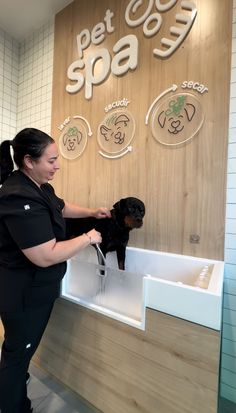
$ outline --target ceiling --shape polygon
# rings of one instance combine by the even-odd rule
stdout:
[[[17,40],[21,41],[33,32],[45,24],[57,13],[74,0],[0,0],[0,28],[5,31]]]

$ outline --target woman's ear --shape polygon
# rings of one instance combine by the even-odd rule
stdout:
[[[33,164],[31,156],[27,154],[27,155],[24,156],[24,163],[25,167],[29,169],[33,169]]]

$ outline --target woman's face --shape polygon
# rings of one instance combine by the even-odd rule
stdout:
[[[47,145],[41,157],[37,160],[30,159],[29,164],[26,163],[27,167],[27,175],[32,179],[39,185],[41,185],[53,179],[55,172],[59,169],[58,152],[57,145],[54,143]]]

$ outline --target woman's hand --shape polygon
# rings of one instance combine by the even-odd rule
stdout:
[[[94,229],[90,230],[90,231],[79,236],[68,240],[62,241],[57,242],[55,238],[49,241],[39,245],[26,249],[22,249],[23,254],[28,258],[31,262],[40,267],[47,267],[64,261],[79,253],[83,249],[90,245],[102,242],[102,238],[100,233]]]
[[[86,233],[86,236],[88,236],[90,240],[90,243],[91,245],[99,243],[99,244],[102,242],[102,238],[100,232],[99,232],[94,229],[90,230],[90,231]]]
[[[110,210],[108,208],[104,207],[100,207],[96,209],[94,209],[93,216],[94,217],[99,219],[104,218],[110,218],[111,216]]]

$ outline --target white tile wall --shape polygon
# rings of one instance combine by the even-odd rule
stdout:
[[[221,376],[220,380],[221,386],[221,396],[222,396],[236,403],[236,0],[233,0],[233,30],[231,70],[231,87],[229,131],[228,162],[227,196],[226,217],[225,252],[225,276],[224,287],[223,320],[222,347],[221,370]]]
[[[54,23],[51,21],[20,44],[0,29],[0,141],[8,138],[12,139],[17,131],[25,127],[36,127],[50,134],[51,126],[51,103],[54,35]],[[233,0],[233,8],[232,72],[231,83],[230,118],[228,164],[227,195],[226,232],[225,253],[225,285],[223,319],[222,358],[221,377],[221,396],[236,402],[236,0]]]
[[[27,38],[20,44],[0,28],[0,141],[7,139],[12,139],[18,131],[26,127],[33,127],[38,128],[50,134],[51,128],[51,108],[52,86],[53,62],[54,34],[54,21],[52,20],[37,31]]]
[[[20,45],[19,73],[18,96],[17,129],[18,131],[26,127],[34,127],[42,130],[50,134],[51,128],[51,108],[52,86],[53,64],[54,34],[54,22],[51,21],[36,32],[35,32],[23,42]]]
[[[19,61],[19,44],[14,40],[10,36],[0,29],[0,141],[13,138],[15,134],[16,130],[17,106],[18,73]]]

